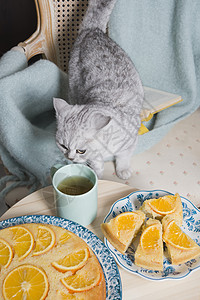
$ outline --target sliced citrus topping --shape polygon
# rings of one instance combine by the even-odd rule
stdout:
[[[99,268],[95,265],[93,265],[87,264],[86,267],[83,268],[75,273],[74,275],[63,278],[61,281],[63,284],[68,290],[68,291],[72,293],[77,292],[81,292],[86,291],[91,289],[95,286],[99,284],[101,280],[101,274]]]
[[[174,220],[173,220],[169,222],[163,235],[163,240],[173,246],[179,249],[188,250],[192,249],[196,247],[196,243],[188,236],[182,231],[180,227],[176,224]]]
[[[21,265],[9,272],[4,280],[3,285],[3,295],[5,300],[15,299],[23,300],[21,299],[32,300],[42,300],[46,298],[49,288],[48,279],[44,271],[36,266],[30,265]]]
[[[49,227],[41,225],[39,225],[38,228],[37,238],[36,241],[35,248],[33,252],[33,256],[35,256],[40,255],[45,253],[54,247],[56,241],[56,237],[54,231]]]
[[[145,215],[142,211],[138,210],[139,211],[125,212],[121,213],[115,217],[110,219],[108,222],[101,224],[101,229],[104,235],[107,239],[113,246],[114,248],[123,254],[124,254],[139,231],[144,221],[145,217]]]
[[[138,214],[137,214],[133,212],[126,212],[118,215],[115,219],[115,223],[117,227],[117,236],[119,237],[124,234],[125,231],[131,231],[134,229],[136,222],[138,219]]]
[[[11,246],[5,241],[6,240],[0,239],[0,270],[2,266],[3,267],[7,268],[10,264],[12,260],[13,256],[13,252]]]
[[[80,250],[73,252],[69,254],[63,258],[57,261],[52,263],[53,267],[57,269],[57,270],[61,272],[74,271],[78,270],[84,266],[88,259],[90,254],[88,248]]]
[[[71,237],[72,236],[71,233],[66,230],[64,230],[64,231],[59,238],[58,243],[58,244],[62,244],[61,245],[66,243]]]
[[[85,300],[86,298],[84,297],[71,294],[62,292],[63,291],[57,291],[57,293],[58,299],[56,298],[58,300]]]
[[[153,211],[159,214],[164,215],[170,214],[174,212],[176,209],[177,204],[176,197],[172,195],[166,195],[168,196],[164,196],[157,199],[153,199],[149,200],[149,205]]]
[[[142,234],[140,240],[141,246],[144,251],[148,252],[153,251],[157,248],[159,247],[159,241],[161,238],[161,234],[157,225],[151,225],[145,229]]]
[[[33,249],[34,243],[34,239],[32,234],[26,227],[20,226],[15,226],[8,229],[13,233],[13,237],[12,237],[14,241],[13,245],[15,253],[16,253],[19,258],[19,260],[21,260],[28,256],[28,255],[31,251]]]

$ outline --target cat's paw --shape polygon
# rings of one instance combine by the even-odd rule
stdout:
[[[100,159],[98,163],[94,163],[93,161],[88,161],[87,164],[89,167],[93,169],[93,170],[96,174],[99,180],[100,179],[103,177],[104,168],[104,164],[103,159],[101,162]]]
[[[95,171],[96,175],[97,175],[98,179],[102,179],[103,175],[103,172],[101,171]]]
[[[125,180],[129,179],[132,175],[132,171],[129,167],[128,169],[120,170],[116,170],[116,173],[118,177],[124,180]]]
[[[92,168],[93,170],[96,174],[98,178],[98,179],[102,179],[103,175],[103,171],[105,170],[101,169],[97,168],[99,169],[96,168]]]

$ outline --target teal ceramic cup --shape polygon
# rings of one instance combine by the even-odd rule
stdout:
[[[55,208],[56,206],[57,216],[71,220],[76,222],[84,226],[90,225],[95,218],[97,213],[97,182],[98,180],[96,175],[92,169],[87,166],[80,164],[71,164],[60,167],[60,165],[52,167],[52,183],[54,190]],[[71,177],[73,176],[82,176],[87,178],[93,183],[93,187],[87,192],[83,194],[77,195],[68,195],[62,192],[58,189],[58,185],[67,177]]]

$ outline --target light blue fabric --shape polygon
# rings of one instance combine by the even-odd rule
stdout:
[[[64,157],[58,149],[55,143],[55,118],[53,108],[52,97],[61,97],[67,100],[67,75],[60,70],[55,64],[45,60],[41,60],[31,66],[27,67],[27,63],[25,55],[17,51],[11,50],[4,55],[0,61],[0,156],[5,166],[13,176],[6,176],[0,180],[0,189],[3,189],[0,194],[1,200],[11,190],[17,186],[26,186],[31,187],[31,191],[35,190],[39,185],[46,186],[49,182],[49,173],[51,166],[56,163],[65,161]],[[10,187],[4,188],[7,181],[15,182]],[[1,209],[1,213],[7,209],[2,202]]]
[[[109,35],[129,54],[137,69],[144,85],[154,88],[181,95],[184,101],[159,113],[154,120],[153,130],[140,138],[138,146],[135,153],[140,152],[150,147],[160,140],[175,123],[195,111],[200,106],[200,0],[138,0],[118,0],[109,23]]]
[[[112,38],[117,41],[130,56],[141,76],[144,85],[174,93],[179,94],[183,97],[184,101],[157,114],[150,125],[152,130],[148,133],[139,137],[139,142],[135,153],[144,151],[159,141],[176,122],[187,116],[199,107],[200,75],[200,0],[182,0],[178,1],[172,0],[118,0],[109,25],[109,32]],[[65,161],[64,157],[58,149],[55,143],[55,116],[52,103],[52,97],[60,97],[67,100],[67,76],[54,64],[48,61],[41,60],[28,67],[24,54],[11,50],[0,59],[0,156],[4,164],[13,175],[0,179],[0,189],[4,188],[8,180],[15,181],[12,186],[3,190],[0,194],[2,200],[7,192],[16,186],[21,185],[32,187],[31,192],[39,186],[49,185],[49,173],[52,165]],[[6,208],[1,199],[1,207],[4,211]]]

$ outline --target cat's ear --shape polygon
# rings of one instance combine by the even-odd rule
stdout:
[[[65,100],[58,98],[53,98],[53,105],[57,115],[61,115],[64,109],[66,109],[69,105]]]
[[[111,117],[110,116],[106,116],[101,113],[95,113],[93,116],[92,124],[92,128],[96,130],[97,131],[101,130],[103,128],[107,125],[108,125],[111,119]]]

